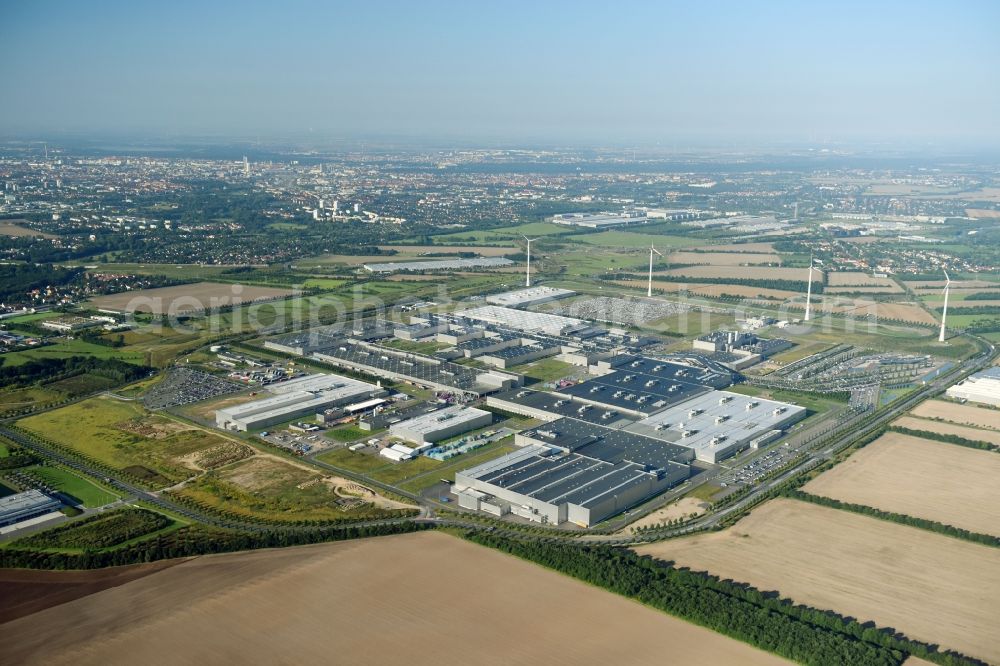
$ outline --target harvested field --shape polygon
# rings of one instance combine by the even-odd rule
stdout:
[[[708,246],[711,251],[718,252],[757,253],[776,254],[772,243],[762,242],[753,242],[742,244],[725,244]]]
[[[934,325],[939,322],[931,313],[918,306],[904,303],[880,303],[868,300],[835,298],[831,297],[825,299],[818,304],[814,303],[813,308],[818,317],[824,313],[833,313],[851,317],[867,317],[871,315],[878,319],[899,321],[930,325]],[[805,299],[801,301],[787,304],[788,309],[805,310]]]
[[[892,287],[886,286],[870,286],[864,287],[858,286],[836,287],[826,287],[823,293],[830,294],[890,294],[903,293],[902,288],[897,285]]]
[[[951,290],[953,293],[957,290],[962,289],[977,290],[989,288],[1000,288],[1000,283],[981,280],[953,280],[951,283]],[[916,290],[921,289],[936,289],[940,291],[945,286],[945,282],[942,278],[941,280],[925,281],[927,280],[907,281],[907,285],[911,288]]]
[[[934,420],[917,418],[910,416],[902,416],[891,424],[914,430],[921,430],[948,435],[954,435],[976,441],[986,442],[1000,446],[1000,432],[979,428],[970,427]]]
[[[763,504],[736,525],[721,532],[667,541],[636,548],[641,553],[750,584],[762,590],[775,590],[797,602],[890,626],[916,639],[945,646],[987,661],[1000,662],[1000,642],[995,640],[995,622],[1000,585],[1000,550],[865,516],[788,499],[776,499]]]
[[[150,289],[145,289],[95,297],[90,301],[95,308],[126,312],[151,312],[155,314],[190,314],[227,306],[272,300],[291,296],[294,291],[286,289],[222,283],[201,282],[197,283]]]
[[[781,264],[781,257],[776,254],[741,252],[687,252],[681,251],[667,255],[667,261],[676,264],[712,265],[721,266],[737,266]]]
[[[656,526],[677,519],[688,518],[693,514],[700,515],[704,513],[708,507],[708,503],[694,497],[685,497],[663,508],[657,510],[640,519],[624,528],[621,533],[630,533],[633,528]]]
[[[0,624],[44,610],[110,588],[118,586],[181,563],[180,559],[144,564],[109,568],[91,571],[43,571],[16,569],[0,569],[0,597],[5,601],[0,607]]]
[[[34,230],[17,223],[22,222],[26,222],[26,220],[7,220],[0,223],[0,236],[15,237],[15,238],[26,237],[39,237],[47,239],[53,239],[58,237],[54,235]]]
[[[702,278],[735,279],[752,279],[767,280],[776,279],[800,281],[804,282],[808,280],[808,268],[800,268],[748,266],[692,266],[672,269],[660,272],[654,272],[654,276],[658,275],[665,275],[689,277],[693,279]],[[814,280],[822,279],[818,271],[814,271]]]
[[[653,280],[653,289],[671,293],[686,293],[693,296],[718,297],[725,294],[747,298],[759,298],[783,300],[799,296],[798,292],[740,285],[727,285],[666,282]],[[646,289],[649,282],[642,280],[617,280],[610,283],[638,289]]]
[[[667,653],[672,663],[738,664],[751,666],[789,663],[767,653],[516,558],[439,533],[423,533],[285,549],[201,557],[130,583],[5,624],[0,659],[7,663],[32,664],[197,663],[310,663],[438,665],[449,654],[483,666],[536,663],[586,665],[659,663]],[[457,613],[455,603],[473,591],[476,613]],[[524,616],[525,608],[548,621],[540,628]],[[594,622],[600,616],[614,621]]]
[[[440,244],[442,245],[385,245],[379,246],[379,250],[394,250],[401,254],[393,256],[408,255],[425,256],[429,254],[460,253],[472,252],[482,256],[501,256],[522,252],[520,248],[513,246],[509,247],[450,245]],[[393,258],[387,258],[390,262]],[[434,257],[425,257],[429,259]],[[448,257],[439,257],[443,259]]]
[[[979,407],[969,404],[962,404],[940,400],[927,400],[909,412],[914,416],[929,419],[939,419],[959,424],[1000,431],[1000,410]]]
[[[892,279],[883,277],[875,277],[869,273],[861,272],[851,272],[833,271],[828,273],[827,278],[829,286],[836,287],[851,286],[874,287],[886,287],[899,289],[899,287]]]
[[[852,454],[848,459],[806,484],[802,490],[818,495],[936,521],[977,532],[1000,535],[1000,523],[997,519],[996,508],[1000,503],[1000,454],[889,432],[874,442]]]

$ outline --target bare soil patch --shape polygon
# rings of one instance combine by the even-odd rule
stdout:
[[[854,286],[884,287],[900,289],[894,281],[889,278],[881,277],[876,277],[868,273],[862,272],[854,272],[834,271],[829,273],[827,277],[828,283],[831,287]]]
[[[772,243],[762,242],[753,242],[742,244],[726,244],[709,246],[709,249],[715,252],[733,252],[776,254]]]
[[[638,552],[750,584],[762,590],[776,590],[797,602],[893,627],[913,638],[942,645],[991,662],[1000,662],[1000,642],[995,640],[995,622],[1000,585],[1000,550],[857,514],[786,499],[768,501],[731,528],[720,532],[637,547]]]
[[[708,508],[708,503],[693,497],[687,497],[651,513],[626,527],[619,533],[630,533],[632,528],[645,527],[660,525],[672,520],[688,518],[692,515],[702,515]]]
[[[853,454],[845,461],[806,484],[802,490],[818,495],[936,521],[977,532],[1000,535],[1000,528],[996,508],[1000,503],[1000,454],[890,432]]]
[[[196,313],[215,308],[266,301],[292,296],[293,291],[288,289],[220,283],[201,282],[190,284],[134,291],[96,297],[90,301],[96,308],[127,312],[151,312],[155,314],[178,313]]]
[[[178,559],[145,564],[116,567],[93,571],[41,571],[18,569],[0,569],[0,597],[5,601],[0,606],[0,624],[44,610],[103,590],[121,585],[173,566],[185,560]]]
[[[771,267],[751,266],[707,266],[699,265],[673,269],[658,273],[654,271],[654,277],[658,274],[696,278],[747,279],[777,279],[803,281],[808,281],[808,268]],[[817,275],[818,271],[814,271],[814,281],[822,277]]]
[[[5,624],[0,659],[6,663],[32,664],[201,663],[307,663],[439,665],[449,654],[482,666],[521,664],[590,665],[662,663],[667,654],[671,663],[738,664],[751,666],[789,663],[775,656],[521,560],[439,533],[415,534],[277,550],[202,557],[118,588],[105,591]],[[476,612],[460,612],[461,600],[473,595]],[[543,625],[527,615],[544,618]]]

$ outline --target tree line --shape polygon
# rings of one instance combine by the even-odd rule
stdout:
[[[987,442],[969,439],[953,434],[946,434],[930,431],[907,428],[895,425],[891,425],[887,430],[906,435],[939,441],[965,447],[996,452],[999,448],[995,445]]]
[[[0,366],[0,387],[32,385],[37,382],[61,379],[86,373],[102,377],[121,384],[133,382],[148,376],[152,369],[148,367],[129,363],[116,359],[104,359],[86,356],[72,356],[65,358],[55,358],[33,359],[19,365],[8,365]]]

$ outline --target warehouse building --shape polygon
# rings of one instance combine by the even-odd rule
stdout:
[[[960,400],[1000,407],[1000,367],[994,367],[971,375],[961,382],[947,389],[946,393],[948,397]]]
[[[486,402],[487,406],[510,413],[538,419],[542,421],[549,422],[565,417],[575,418],[590,423],[595,423],[609,427],[618,428],[635,422],[635,418],[615,409],[599,408],[591,404],[579,402],[547,392],[527,389],[519,389],[488,396]]]
[[[269,385],[264,389],[273,395],[255,401],[216,410],[216,426],[222,429],[245,431],[258,429],[304,416],[311,415],[336,407],[353,403],[381,395],[384,391],[376,385],[335,375],[317,374]]]
[[[478,357],[480,361],[498,368],[504,369],[531,362],[543,358],[554,356],[561,352],[561,346],[548,343],[537,343],[532,341],[527,344],[510,347],[485,354]]]
[[[530,333],[570,337],[582,339],[605,334],[605,330],[580,319],[547,313],[526,311],[492,305],[488,305],[456,312],[455,315],[467,319],[504,327]]]
[[[605,228],[647,222],[648,218],[645,210],[634,209],[623,211],[619,213],[608,212],[596,213],[569,213],[556,215],[551,218],[551,222],[562,225],[589,228]]]
[[[391,425],[390,435],[418,445],[438,442],[491,424],[493,416],[489,411],[458,405],[431,412]]]
[[[708,387],[695,383],[691,383],[663,375],[659,376],[621,370],[616,370],[603,376],[592,378],[574,385],[554,391],[559,395],[597,406],[620,411],[638,418],[642,418],[684,401],[696,395],[712,391]]]
[[[551,524],[569,522],[588,527],[662,492],[689,478],[692,455],[690,450],[648,438],[572,419],[561,419],[516,435],[516,441],[523,448],[505,456],[457,473],[453,490],[461,506],[500,515],[511,513],[536,522]]]
[[[571,290],[544,286],[537,286],[514,291],[491,295],[486,297],[487,303],[499,306],[515,308],[524,308],[572,296],[577,293]]]
[[[771,441],[793,424],[806,417],[807,409],[794,405],[725,391],[711,391],[697,396],[625,427],[625,431],[690,448],[699,461],[714,464],[731,456],[741,450]]]
[[[517,387],[521,381],[518,376],[500,372],[495,370],[483,371],[442,360],[367,343],[340,341],[335,346],[313,353],[313,359],[335,366],[396,381],[403,381],[441,391],[467,393],[476,396]]]
[[[27,491],[0,498],[0,526],[6,526],[60,510],[61,503],[35,488]]]

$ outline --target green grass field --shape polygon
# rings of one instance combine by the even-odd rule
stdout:
[[[651,234],[627,231],[606,231],[598,233],[586,234],[568,238],[574,241],[607,248],[648,249],[651,244],[656,246],[661,252],[670,249],[705,245],[705,241],[701,239],[688,237]]]
[[[430,472],[420,475],[412,474],[409,480],[397,484],[402,489],[414,493],[419,493],[443,479],[454,481],[455,472],[481,464],[511,452],[519,448],[511,444],[498,442],[472,452],[457,457],[448,461],[441,463]]]
[[[103,506],[117,500],[118,496],[90,481],[66,469],[55,467],[35,465],[24,469],[29,471],[60,492],[78,501],[88,508]]]
[[[54,344],[32,349],[7,353],[3,356],[5,365],[19,365],[34,359],[59,358],[68,358],[72,356],[89,356],[102,359],[115,358],[131,363],[140,364],[145,363],[145,354],[126,348],[115,348],[90,343],[77,339],[72,340],[61,340]]]
[[[139,403],[118,401],[107,397],[97,397],[44,413],[21,419],[18,425],[43,437],[70,448],[119,470],[123,470],[148,481],[151,485],[162,486],[188,478],[198,471],[185,464],[184,458],[228,441],[219,435],[178,423],[160,416],[147,414]]]

